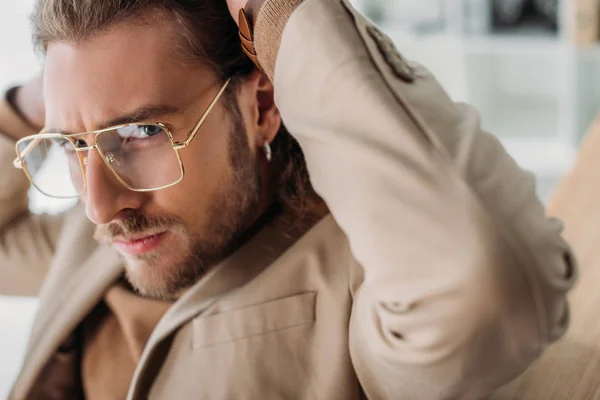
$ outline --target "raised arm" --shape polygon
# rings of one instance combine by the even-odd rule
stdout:
[[[548,344],[562,336],[568,324],[568,309],[565,295],[575,281],[576,269],[568,245],[561,239],[561,223],[546,218],[531,175],[519,169],[494,137],[481,131],[477,113],[468,106],[454,104],[426,69],[406,62],[384,35],[373,27],[344,0],[268,0],[258,14],[254,30],[255,49],[262,68],[274,81],[277,105],[289,130],[302,145],[315,189],[324,198],[337,221],[348,236],[354,257],[364,269],[365,278],[356,294],[350,331],[352,360],[368,398],[378,399],[479,399],[524,371]]]
[[[29,183],[23,172],[12,167],[15,156],[15,142],[20,138],[37,132],[33,125],[38,125],[39,106],[36,97],[36,92],[40,86],[39,81],[34,81],[29,86],[11,91],[0,102],[0,172],[0,234],[0,295],[33,296],[37,295],[50,263],[63,219],[62,215],[51,216],[47,215],[40,216],[30,213],[28,207],[28,195]],[[41,100],[41,94],[38,90],[37,94]]]

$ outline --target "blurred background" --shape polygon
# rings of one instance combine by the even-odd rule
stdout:
[[[546,200],[557,182],[572,164],[582,137],[594,118],[600,103],[598,84],[600,68],[600,48],[598,44],[598,0],[355,0],[356,5],[372,20],[384,28],[407,58],[420,62],[432,71],[455,100],[468,102],[476,106],[481,114],[483,128],[498,136],[508,151],[522,167],[535,173],[538,178],[538,193]]]
[[[582,138],[600,107],[600,77],[599,12],[598,0],[351,0],[365,15],[389,34],[405,57],[428,67],[455,100],[474,104],[480,111],[484,129],[497,135],[509,152],[522,167],[535,173],[538,178],[538,194],[545,201],[559,180],[572,165]],[[41,68],[41,60],[34,55],[31,45],[28,17],[34,0],[1,0],[0,5],[0,90],[25,82]],[[0,399],[6,398],[8,389],[19,367],[36,305],[35,299],[0,298]],[[72,204],[41,197],[37,192],[32,192],[31,205],[35,212],[59,212]]]

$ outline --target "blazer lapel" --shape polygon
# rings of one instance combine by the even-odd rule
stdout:
[[[116,252],[108,247],[99,246],[83,265],[64,269],[54,282],[54,286],[49,287],[45,296],[40,303],[37,322],[30,338],[29,349],[20,375],[13,389],[13,397],[18,398],[24,397],[30,389],[41,370],[59,346],[72,332],[100,301],[105,292],[119,277],[123,272],[123,265]]]
[[[298,232],[294,234],[284,233],[279,226],[275,223],[265,227],[232,255],[217,266],[195,285],[171,307],[160,322],[148,341],[134,375],[127,399],[140,399],[147,398],[155,374],[159,372],[154,364],[161,363],[153,357],[159,346],[183,325],[203,312],[225,295],[231,294],[260,274],[296,242],[306,231]]]

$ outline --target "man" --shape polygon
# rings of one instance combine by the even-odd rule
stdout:
[[[34,17],[35,41],[45,53],[45,113],[41,119],[35,87],[12,90],[2,108],[0,161],[4,164],[0,209],[2,232],[0,292],[40,296],[40,308],[23,368],[10,399],[233,399],[480,399],[523,372],[548,345],[563,335],[568,323],[567,293],[577,272],[557,221],[546,219],[529,174],[522,173],[492,136],[480,131],[476,113],[466,105],[454,105],[426,70],[406,62],[384,35],[342,0],[203,1],[147,0],[39,0]],[[15,139],[19,158],[13,161],[40,191],[55,197],[81,196],[81,205],[62,216],[32,216],[27,211],[27,178],[10,169]],[[37,137],[25,121],[44,130]],[[229,14],[240,21],[240,38]]]

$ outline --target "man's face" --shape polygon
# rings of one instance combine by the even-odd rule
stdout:
[[[113,245],[124,257],[128,279],[143,295],[161,298],[175,298],[181,291],[194,283],[210,265],[226,256],[235,245],[236,237],[258,214],[261,201],[261,159],[257,154],[260,130],[254,129],[258,107],[253,102],[257,92],[244,82],[238,94],[240,113],[232,112],[222,99],[216,106],[191,144],[180,152],[185,170],[184,180],[175,186],[154,192],[142,193],[128,190],[113,177],[95,149],[89,153],[86,167],[87,191],[83,197],[89,219],[97,225],[96,237]],[[94,130],[106,123],[148,107],[165,106],[173,111],[134,122],[163,122],[170,128],[176,141],[183,141],[221,87],[212,71],[187,61],[176,51],[177,37],[170,22],[156,20],[152,24],[116,26],[78,44],[54,43],[49,46],[45,66],[46,126],[60,132],[79,133]]]

